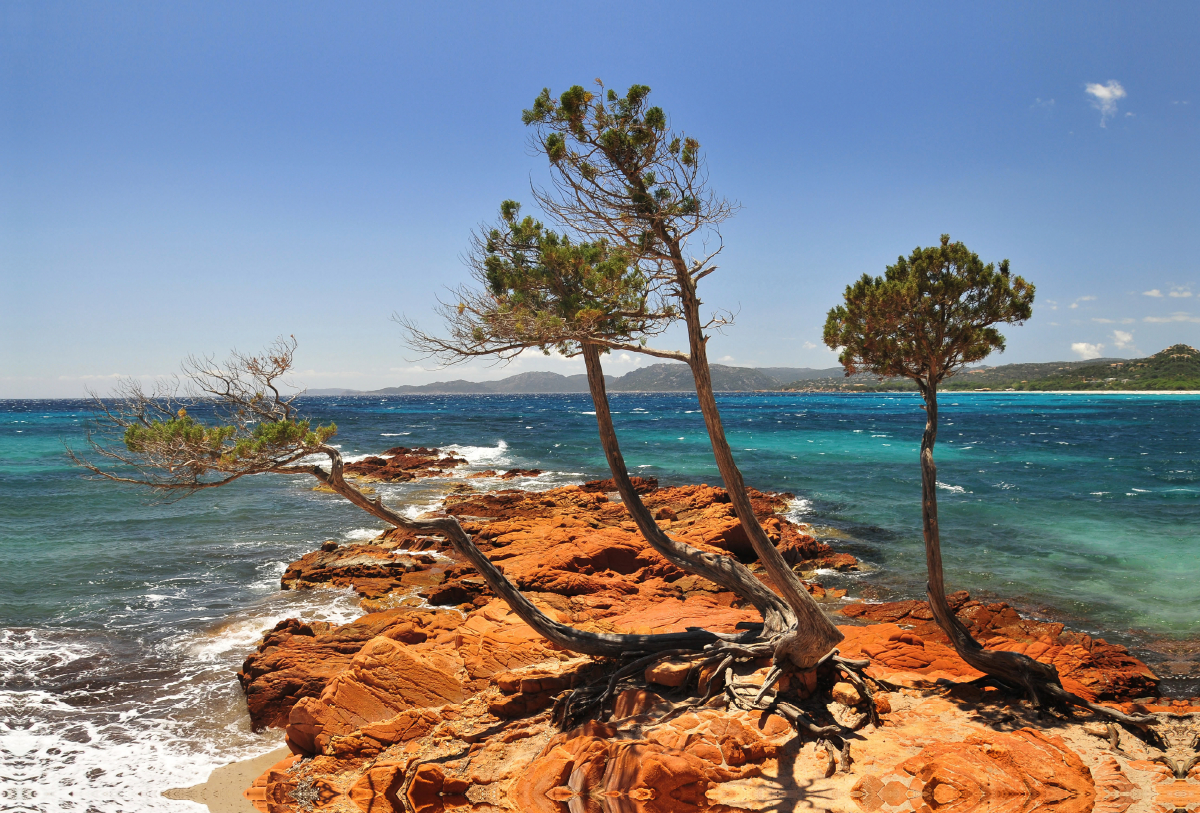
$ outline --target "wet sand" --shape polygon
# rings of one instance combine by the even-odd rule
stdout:
[[[189,788],[176,788],[165,791],[163,795],[169,799],[194,801],[208,806],[210,813],[257,813],[255,807],[242,794],[260,775],[277,762],[289,756],[291,752],[285,746],[255,758],[234,763],[215,769],[207,781]]]

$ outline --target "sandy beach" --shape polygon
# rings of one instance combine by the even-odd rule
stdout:
[[[260,756],[216,768],[206,782],[187,788],[176,788],[165,791],[163,795],[169,799],[194,801],[208,806],[210,813],[256,813],[255,807],[243,796],[243,792],[265,771],[277,762],[289,756],[291,752],[285,746]]]

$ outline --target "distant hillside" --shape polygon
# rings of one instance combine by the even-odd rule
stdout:
[[[1112,358],[1102,358],[1083,361],[1073,361],[1003,365],[992,367],[982,367],[964,371],[943,384],[943,388],[954,390],[968,390],[984,388],[999,389],[1015,388],[1017,383],[1046,379],[1052,376],[1068,374],[1083,367],[1108,364],[1127,360]]]
[[[945,390],[1168,389],[1200,389],[1200,357],[1195,349],[1181,343],[1145,359],[1103,359],[980,367],[967,370],[942,383]],[[783,367],[749,368],[713,364],[711,368],[714,390],[726,392],[770,391],[868,392],[916,390],[913,382],[903,378],[882,380],[867,374],[845,377],[841,367],[820,369]],[[308,395],[321,396],[426,394],[537,394],[589,392],[585,374],[566,376],[551,372],[527,372],[488,382],[473,382],[460,379],[423,385],[405,385],[366,392],[341,389],[311,389]],[[619,377],[605,376],[609,392],[694,392],[694,384],[689,368],[681,363],[660,363],[634,370]]]
[[[760,372],[764,373],[782,383],[786,383],[809,380],[828,379],[839,379],[845,377],[841,366],[826,368],[804,368],[782,367],[755,368]]]
[[[662,363],[634,370],[614,380],[609,389],[616,392],[695,392],[695,386],[690,367],[681,363]],[[781,384],[777,379],[753,368],[743,368],[714,364],[710,366],[714,391],[739,391],[778,390]]]
[[[1092,361],[1083,366],[1036,380],[1021,381],[1012,385],[1014,389],[1043,390],[1200,390],[1200,352],[1188,345],[1176,344],[1145,359]]]
[[[588,393],[586,374],[567,376],[551,372],[527,372],[488,382],[472,382],[460,379],[423,385],[406,385],[371,391],[361,391],[341,389],[316,389],[307,391],[309,395],[320,396],[426,394],[507,394]],[[610,392],[693,392],[694,385],[690,369],[682,363],[660,363],[637,369],[618,377],[606,376],[606,386]],[[714,390],[722,391],[778,390],[785,380],[753,368],[733,367],[713,364],[711,368]],[[779,371],[803,374],[827,374],[831,372],[804,368],[770,368]]]
[[[943,382],[941,389],[949,391],[998,391],[1107,390],[1200,390],[1200,352],[1180,343],[1145,359],[1106,358],[1077,361],[1002,365],[969,369]],[[796,381],[784,386],[786,391],[856,392],[915,391],[915,384],[906,378],[879,379],[871,375],[861,374],[848,378]]]

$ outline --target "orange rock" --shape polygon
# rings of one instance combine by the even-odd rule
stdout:
[[[330,755],[345,758],[365,758],[373,757],[392,745],[410,741],[428,735],[442,720],[442,715],[430,709],[409,709],[389,719],[379,722],[366,724],[346,735],[319,736],[318,726],[310,713],[304,732],[299,731],[301,720],[298,712],[296,728],[289,730],[289,738],[293,735],[307,737],[304,743],[311,752],[319,750]],[[320,738],[321,746],[316,743]]]
[[[967,593],[960,592],[947,597],[958,615],[987,649],[1019,652],[1056,667],[1064,687],[1090,701],[1120,700],[1157,695],[1158,677],[1143,663],[1130,655],[1126,649],[1099,639],[1062,633],[1062,624],[1036,622],[1023,619],[1009,605],[1001,603],[985,605],[972,601]],[[857,604],[841,608],[845,616],[884,622],[862,627],[841,627],[848,639],[840,647],[844,654],[857,653],[872,659],[872,669],[943,676],[953,679],[972,679],[983,674],[966,665],[953,649],[944,633],[936,625],[926,602],[910,601],[871,605]]]
[[[332,678],[349,668],[352,659],[366,643],[394,627],[403,627],[411,635],[417,630],[436,630],[456,626],[461,619],[458,615],[443,611],[413,610],[405,608],[368,614],[349,624],[332,629],[327,625],[303,625],[293,619],[282,622],[266,636],[256,652],[247,658],[238,677],[245,692],[252,723],[255,729],[286,726],[292,706],[302,698],[319,696]]]
[[[1012,734],[990,733],[970,737],[963,742],[934,744],[885,773],[865,775],[854,787],[850,795],[866,810],[884,813],[925,812],[932,808],[942,813],[967,813],[978,810],[1003,811],[1010,813],[1038,810],[1059,813],[1091,813],[1097,795],[1090,771],[1070,748],[1060,739],[1032,729],[1022,729]]]
[[[439,652],[419,652],[409,646],[381,636],[367,643],[355,657],[346,671],[331,680],[319,699],[307,698],[296,704],[291,711],[287,728],[288,741],[308,753],[322,753],[332,737],[346,734],[367,724],[389,720],[406,709],[434,707],[461,701],[464,696],[463,685],[454,677],[459,665]]]
[[[685,684],[693,666],[692,662],[678,661],[667,661],[658,662],[645,671],[645,678],[647,682],[669,687],[678,687]]]
[[[613,707],[613,719],[618,720],[642,714],[649,711],[664,710],[668,709],[671,705],[659,695],[649,690],[632,688],[625,690],[616,696]]]
[[[417,448],[395,447],[384,452],[382,456],[373,456],[357,461],[345,464],[345,473],[367,481],[402,482],[422,477],[444,476],[446,471],[467,463],[466,459],[432,448]]]
[[[403,809],[403,804],[397,795],[404,781],[406,764],[397,762],[377,763],[363,773],[350,789],[348,796],[365,813],[390,813]]]

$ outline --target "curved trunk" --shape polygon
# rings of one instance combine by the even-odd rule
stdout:
[[[653,549],[677,567],[702,576],[728,589],[758,609],[764,620],[763,636],[772,637],[795,626],[796,618],[789,605],[778,597],[737,560],[730,556],[711,554],[671,538],[661,530],[633,487],[621,452],[611,417],[600,357],[600,347],[585,343],[582,348],[602,446],[617,489],[628,511],[645,539]]]
[[[585,632],[553,620],[535,606],[474,543],[454,517],[419,520],[410,519],[384,506],[381,499],[371,500],[344,480],[341,454],[333,447],[323,446],[318,449],[330,458],[331,468],[328,473],[316,465],[307,471],[357,506],[390,524],[415,531],[437,533],[446,537],[454,549],[476,568],[496,595],[500,596],[519,617],[551,642],[565,649],[585,655],[619,657],[633,653],[681,649],[698,649],[720,640],[740,640],[754,635],[728,636],[701,630],[661,634],[614,634]]]
[[[1056,668],[1018,653],[985,649],[955,615],[946,598],[940,542],[936,489],[936,467],[933,457],[938,425],[937,386],[918,381],[925,405],[927,419],[921,442],[920,456],[922,479],[922,522],[928,575],[927,590],[931,611],[939,627],[946,633],[959,656],[970,666],[1025,694],[1030,700],[1039,705],[1045,702],[1080,705],[1127,723],[1143,723],[1150,718],[1127,715],[1112,709],[1092,703],[1064,689]]]
[[[812,668],[840,642],[845,638],[800,582],[767,536],[753,511],[743,480],[725,436],[712,385],[699,309],[694,283],[676,247],[672,245],[672,257],[689,336],[690,366],[695,381],[697,394],[716,462],[737,517],[772,581],[796,614],[798,621],[794,639],[789,650],[795,668],[803,670]]]

